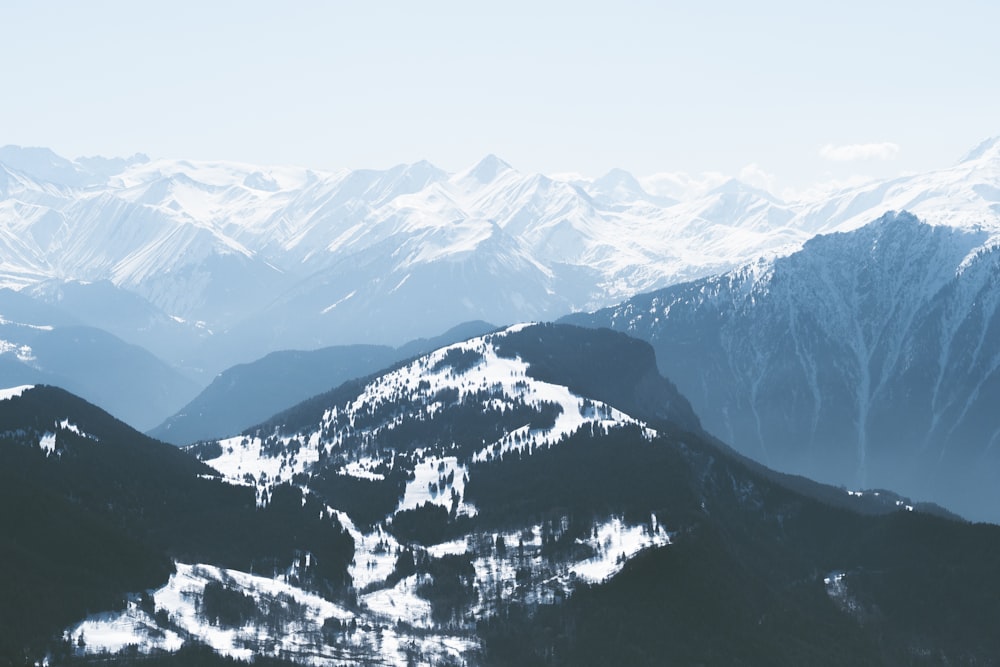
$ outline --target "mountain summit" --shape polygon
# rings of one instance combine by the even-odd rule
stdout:
[[[473,167],[458,178],[463,178],[472,179],[483,185],[489,184],[493,182],[502,174],[513,169],[508,163],[493,154],[489,154]]]
[[[707,429],[748,455],[778,469],[853,488],[877,486],[932,500],[974,519],[998,521],[1000,501],[993,473],[1000,464],[994,447],[1000,423],[992,406],[999,400],[1000,318],[1000,251],[991,230],[927,225],[909,213],[890,213],[855,231],[816,236],[790,256],[751,264],[731,272],[638,296],[610,309],[566,318],[572,323],[611,327],[652,342],[660,367],[690,399]]]
[[[964,156],[960,162],[969,162],[978,160],[997,161],[1000,157],[1000,136],[996,136],[985,140]]]

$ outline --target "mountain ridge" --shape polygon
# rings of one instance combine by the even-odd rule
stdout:
[[[570,323],[612,327],[653,343],[660,367],[691,399],[706,428],[750,456],[769,465],[835,484],[884,486],[932,500],[970,517],[996,520],[986,457],[999,426],[986,409],[995,385],[994,335],[998,314],[994,288],[1000,273],[989,230],[928,225],[908,213],[890,214],[852,231],[816,236],[788,257],[755,263],[726,274],[635,297],[614,308],[565,318]]]

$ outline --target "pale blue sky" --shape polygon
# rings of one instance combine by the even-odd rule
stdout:
[[[983,139],[1000,133],[1000,3],[990,2],[674,2],[192,2],[4,2],[0,7],[0,144],[45,145],[66,156],[144,152],[152,156],[234,160],[322,168],[379,167],[426,158],[449,171],[465,168],[487,153],[496,153],[523,171],[571,171],[596,176],[617,165],[635,173],[716,171],[736,175],[752,164],[770,176],[775,190],[859,174],[881,176],[945,166]],[[894,143],[869,151],[891,159],[833,161],[820,155],[823,146]]]

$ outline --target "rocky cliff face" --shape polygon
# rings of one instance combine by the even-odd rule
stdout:
[[[985,231],[923,224],[910,214],[889,214],[856,231],[816,237],[793,255],[645,295],[590,316],[576,316],[571,321],[615,328],[652,342],[661,369],[691,401],[706,429],[766,464],[833,483],[857,487],[884,486],[939,502],[971,517],[997,519],[994,472],[1000,464],[1000,419],[993,408],[1000,397],[1000,291],[1000,254]]]

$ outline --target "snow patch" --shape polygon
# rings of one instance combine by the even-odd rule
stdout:
[[[35,385],[22,385],[15,387],[0,389],[0,401],[19,397],[26,391],[34,388]]]
[[[56,449],[56,434],[51,432],[46,432],[41,437],[39,443],[40,449],[48,455],[55,453]]]
[[[356,295],[356,290],[349,292],[348,294],[332,304],[321,310],[321,314],[327,314],[338,306],[345,302],[351,298]]]
[[[105,613],[93,615],[68,631],[69,638],[77,653],[82,654],[107,652],[116,653],[131,645],[142,646],[146,653],[156,650],[173,652],[179,650],[185,644],[183,639],[175,630],[158,627],[154,619],[145,613],[135,613],[130,609],[123,613]]]
[[[9,325],[27,328],[35,330],[46,331],[52,331],[53,327],[50,325],[38,325],[16,322],[8,320],[1,316],[0,317],[0,325]]]
[[[572,574],[584,581],[591,583],[599,583],[607,580],[619,572],[626,562],[645,549],[667,545],[671,543],[669,534],[657,520],[656,515],[651,515],[650,524],[640,526],[628,526],[621,519],[616,517],[594,528],[593,536],[585,540],[576,540],[581,544],[585,544],[594,549],[595,555],[588,559],[574,564],[568,569]]]
[[[357,460],[348,462],[341,470],[342,473],[356,478],[377,481],[385,480],[385,474],[373,471],[384,463],[381,460],[369,457],[364,457]]]
[[[431,616],[431,603],[416,594],[417,588],[421,582],[420,575],[411,575],[398,582],[395,586],[378,590],[361,597],[360,601],[369,611],[394,622],[402,621],[414,627],[431,629],[435,626]]]
[[[0,339],[0,355],[5,354],[14,354],[19,361],[24,362],[29,362],[37,360],[30,345],[16,343]]]
[[[294,476],[311,468],[319,459],[319,432],[306,436],[238,436],[218,441],[223,455],[205,462],[220,473],[231,483],[254,485],[257,490],[257,500],[260,505],[266,503],[269,490],[277,485],[291,481]]]
[[[475,507],[463,503],[465,482],[467,471],[454,456],[430,457],[417,464],[413,469],[414,479],[407,483],[403,498],[395,511],[414,509],[424,504],[435,504],[451,509],[453,503],[458,503],[456,512],[460,515],[474,516],[476,512]]]

